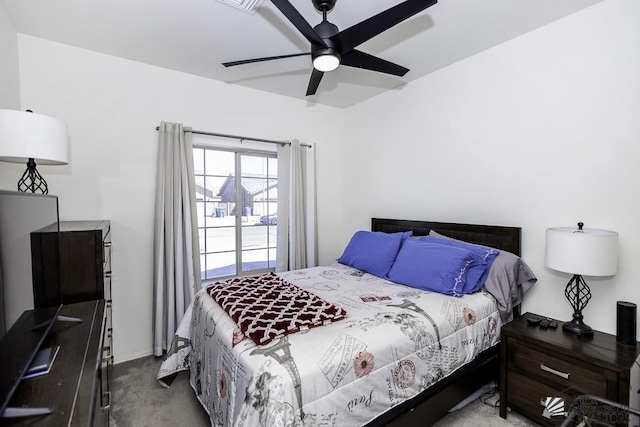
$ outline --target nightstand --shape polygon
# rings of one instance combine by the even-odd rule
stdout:
[[[575,396],[586,394],[602,397],[638,409],[640,402],[640,360],[640,345],[628,346],[617,343],[614,335],[594,331],[593,337],[580,337],[563,332],[562,327],[563,322],[557,321],[558,325],[556,329],[543,328],[529,324],[526,319],[532,313],[526,313],[504,326],[501,333],[500,402],[500,416],[506,419],[508,407],[543,425],[552,426],[558,424],[543,416],[544,405],[547,397],[559,397],[563,399],[567,412]]]

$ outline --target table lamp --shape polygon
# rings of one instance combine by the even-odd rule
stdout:
[[[67,125],[61,120],[47,116],[33,113],[29,109],[25,112],[12,110],[0,110],[0,161],[26,164],[27,168],[23,175],[18,182],[18,191],[48,194],[48,187],[46,182],[36,169],[36,164],[53,165],[63,165],[68,163],[67,152],[68,140]]]
[[[563,328],[565,332],[581,336],[588,336],[593,334],[592,328],[583,322],[582,310],[585,308],[591,297],[590,290],[582,276],[612,276],[617,272],[618,233],[613,231],[583,228],[584,224],[580,221],[577,228],[568,228],[564,227],[547,229],[546,236],[545,266],[558,271],[574,274],[565,289],[565,295],[569,301],[574,311],[572,321],[564,323]]]

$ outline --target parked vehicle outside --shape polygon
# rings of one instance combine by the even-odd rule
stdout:
[[[260,217],[260,223],[266,225],[277,225],[277,213],[273,213],[275,214],[268,215],[264,215]]]

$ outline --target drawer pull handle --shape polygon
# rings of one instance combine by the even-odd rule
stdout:
[[[543,362],[540,365],[540,369],[542,369],[542,370],[550,373],[568,380],[570,375],[569,373],[565,373],[561,371],[556,370],[552,368],[545,366]]]
[[[107,401],[106,405],[102,406],[103,411],[104,410],[108,410],[110,408],[111,404],[111,392],[109,391],[103,394]]]

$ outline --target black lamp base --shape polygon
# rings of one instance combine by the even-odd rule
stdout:
[[[584,309],[591,298],[591,294],[588,286],[581,275],[574,275],[565,288],[565,295],[574,310],[573,317],[571,321],[564,323],[563,327],[563,331],[572,334],[580,336],[592,336],[593,332],[592,328],[583,322],[582,310]]]
[[[573,320],[569,322],[565,322],[563,325],[563,330],[564,332],[579,336],[593,336],[593,329],[582,321],[582,315],[578,319],[575,314]]]
[[[34,193],[38,192],[42,194],[48,194],[48,186],[45,180],[36,169],[36,164],[34,158],[29,158],[27,164],[27,168],[22,176],[18,182],[17,188],[21,192],[29,192]]]

